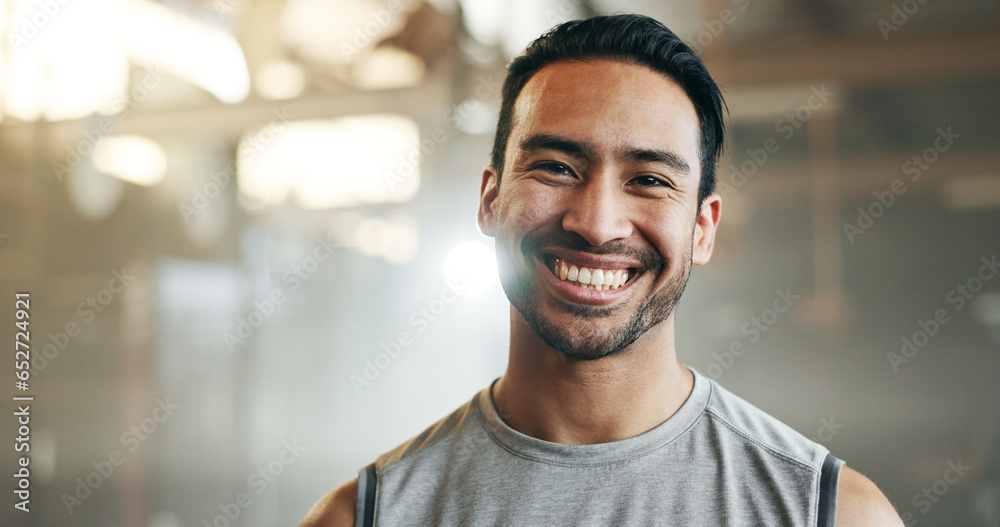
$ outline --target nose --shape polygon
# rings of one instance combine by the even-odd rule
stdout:
[[[612,240],[628,238],[632,233],[632,224],[626,213],[625,195],[616,186],[612,177],[593,177],[577,188],[570,198],[571,200],[562,221],[563,230],[581,235],[591,246],[599,246]]]

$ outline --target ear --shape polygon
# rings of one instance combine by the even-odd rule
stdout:
[[[715,236],[721,215],[721,198],[719,194],[713,193],[702,202],[701,211],[696,221],[693,240],[692,263],[699,266],[708,263],[713,250]]]
[[[494,167],[492,165],[485,167],[482,177],[480,196],[480,202],[478,212],[478,223],[481,230],[487,236],[494,236],[495,230],[495,206],[498,193],[497,174]]]

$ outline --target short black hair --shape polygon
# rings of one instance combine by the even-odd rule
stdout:
[[[701,165],[701,173],[698,196],[698,207],[716,188],[715,166],[723,150],[725,127],[723,112],[725,103],[717,85],[702,62],[693,50],[663,24],[649,17],[633,14],[620,14],[567,22],[557,26],[534,41],[510,63],[502,89],[502,100],[491,160],[499,179],[503,171],[505,151],[512,127],[515,101],[520,92],[533,75],[547,65],[557,62],[571,60],[604,59],[646,66],[667,76],[679,84],[691,100],[698,116],[700,132],[699,150]]]

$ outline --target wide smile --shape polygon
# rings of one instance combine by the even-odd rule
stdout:
[[[560,279],[578,287],[593,290],[613,290],[618,289],[628,281],[629,275],[629,269],[608,269],[594,268],[576,264],[560,258],[554,258],[552,269],[554,275]]]
[[[560,297],[574,302],[598,305],[607,305],[617,301],[635,281],[642,272],[637,263],[609,257],[584,253],[576,254],[560,251],[560,254],[544,253],[538,258],[539,266],[546,269],[539,272],[547,277],[544,281],[550,283]]]

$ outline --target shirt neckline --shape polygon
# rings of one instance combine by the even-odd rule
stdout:
[[[551,442],[532,437],[516,431],[504,422],[500,417],[491,396],[491,389],[496,380],[487,387],[476,394],[474,403],[488,433],[502,447],[518,456],[545,463],[572,466],[592,466],[620,462],[645,454],[669,444],[689,429],[705,411],[711,395],[711,383],[693,368],[689,368],[694,373],[694,386],[688,398],[672,416],[652,429],[636,436],[612,442],[586,445],[570,445]]]

